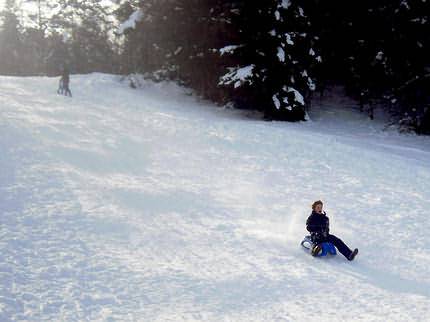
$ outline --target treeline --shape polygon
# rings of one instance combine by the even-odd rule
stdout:
[[[57,66],[57,60],[67,60],[74,72],[103,71],[125,74],[142,73],[156,79],[172,79],[191,87],[199,94],[221,104],[232,102],[236,107],[262,110],[267,118],[294,121],[304,119],[313,95],[321,95],[332,85],[343,85],[349,95],[357,99],[362,110],[372,118],[375,106],[382,106],[388,110],[404,129],[413,129],[420,133],[430,133],[430,79],[429,24],[430,0],[363,0],[359,1],[285,0],[252,1],[190,0],[117,0],[114,10],[107,13],[99,1],[67,0],[52,0],[48,6],[59,5],[61,9],[45,24],[61,26],[50,30],[67,30],[69,35],[66,40],[59,31],[46,33],[42,37],[47,45],[42,46],[45,51],[37,66]],[[26,41],[27,30],[19,32],[22,42],[30,46],[35,41]],[[119,28],[112,23],[113,19],[124,23]],[[44,29],[40,26],[32,31],[36,34]],[[29,70],[20,64],[24,72]]]
[[[0,16],[2,22],[0,30],[0,74],[24,76],[31,75],[47,75],[54,76],[59,75],[64,67],[70,68],[75,73],[86,73],[96,71],[113,72],[117,70],[118,60],[117,49],[118,45],[108,36],[114,25],[109,20],[109,16],[100,1],[74,0],[26,0],[27,5],[32,5],[36,9],[34,14],[22,17],[23,13],[22,9],[15,0],[7,0]]]
[[[351,1],[335,0],[328,1],[314,0],[229,1],[213,0],[147,0],[134,4],[128,1],[123,4],[120,19],[124,20],[138,9],[142,15],[135,28],[127,30],[121,67],[125,73],[138,72],[150,72],[180,80],[197,90],[202,95],[222,103],[233,101],[236,106],[263,110],[267,117],[288,120],[303,120],[312,95],[320,95],[328,87],[334,84],[344,85],[348,94],[359,100],[362,109],[372,118],[375,105],[386,107],[403,127],[415,129],[419,132],[430,132],[430,73],[429,50],[430,24],[429,19],[430,1],[420,0]]]

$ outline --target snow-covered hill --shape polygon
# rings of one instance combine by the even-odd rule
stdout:
[[[368,121],[356,122],[365,116],[341,107],[350,103],[335,96],[322,102],[306,124],[263,122],[241,112],[222,109],[188,95],[187,91],[172,84],[145,83],[142,89],[132,90],[112,75],[72,76],[73,99],[56,95],[57,78],[0,78],[0,321],[347,321],[429,321],[430,295],[430,138],[381,131],[382,124]],[[312,258],[299,247],[311,202],[321,198],[326,202],[325,207],[331,220],[331,231],[361,251],[355,262],[348,262],[341,255],[325,259]],[[342,123],[331,116],[335,112],[344,114]]]

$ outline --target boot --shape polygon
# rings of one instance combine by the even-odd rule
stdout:
[[[354,251],[352,251],[348,258],[349,262],[350,261],[354,260],[355,257],[358,253],[358,249],[356,249],[358,248],[354,249]]]
[[[314,257],[319,255],[320,254],[322,250],[322,246],[319,244],[318,244],[314,246],[311,251],[312,256],[314,256]]]

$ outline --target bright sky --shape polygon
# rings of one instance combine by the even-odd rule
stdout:
[[[18,8],[19,10],[17,13],[18,17],[24,17],[24,19],[26,18],[29,13],[33,13],[37,12],[37,8],[36,3],[25,3],[25,0],[15,0]],[[102,0],[100,3],[106,7],[110,7],[114,6],[112,0]],[[0,0],[0,10],[2,10],[6,1],[7,0]]]
[[[35,3],[25,3],[25,0],[15,0],[16,5],[18,9],[16,13],[19,18],[24,19],[24,23],[23,20],[24,26],[29,20],[25,18],[29,16],[27,15],[33,13],[37,12],[37,7]],[[6,1],[7,0],[0,0],[0,10],[2,10]]]
[[[24,10],[28,10],[35,6],[35,5],[27,3],[28,4],[20,5],[21,2],[25,2],[21,0],[16,0],[16,3],[19,9]],[[6,1],[7,0],[0,0],[0,9],[3,9],[4,5]]]
[[[107,5],[112,4],[112,1],[110,0],[106,0],[102,1],[102,3],[103,4]],[[0,0],[0,9],[4,7],[3,6],[6,0]],[[18,5],[20,1],[20,0],[15,1],[17,2]]]

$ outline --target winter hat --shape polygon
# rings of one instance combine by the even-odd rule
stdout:
[[[321,205],[322,207],[323,203],[321,200],[318,200],[316,201],[312,204],[312,210],[314,210],[317,205]]]

